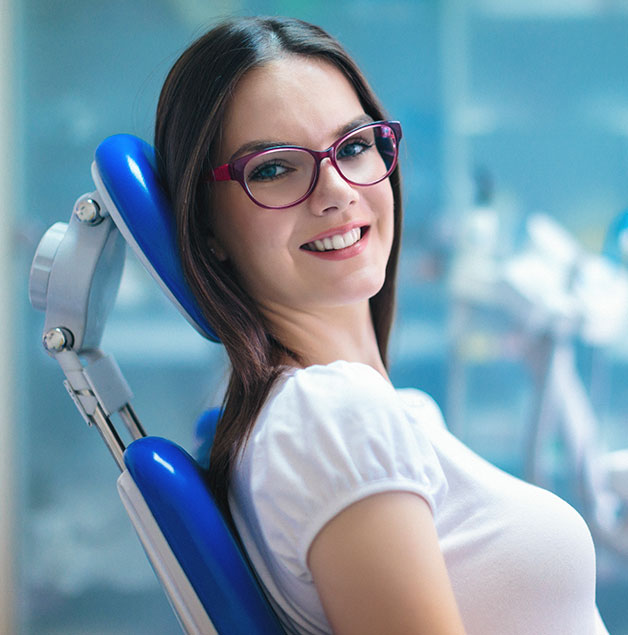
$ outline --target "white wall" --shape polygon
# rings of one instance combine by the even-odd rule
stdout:
[[[12,463],[14,454],[13,431],[13,371],[11,343],[12,308],[15,298],[12,287],[13,271],[13,214],[15,198],[14,184],[16,175],[11,157],[16,156],[6,148],[14,148],[13,49],[13,0],[0,0],[0,323],[5,331],[0,354],[0,634],[9,635],[14,632],[14,577],[12,537],[13,533],[14,503],[12,481],[13,474]]]

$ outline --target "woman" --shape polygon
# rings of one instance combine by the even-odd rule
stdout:
[[[595,607],[595,558],[590,535],[579,514],[555,496],[514,479],[479,459],[444,430],[437,406],[424,393],[395,391],[386,374],[386,349],[391,323],[401,226],[400,176],[396,161],[402,128],[388,120],[359,69],[337,42],[317,27],[292,19],[254,18],[226,21],[195,42],[176,63],[165,82],[158,107],[155,142],[164,183],[176,211],[182,262],[192,289],[230,355],[232,370],[211,459],[210,484],[225,514],[235,526],[266,591],[287,630],[296,633],[500,633],[605,633]]]

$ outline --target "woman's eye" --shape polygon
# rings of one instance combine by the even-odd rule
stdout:
[[[255,168],[249,175],[247,180],[260,181],[269,181],[277,178],[288,172],[288,168],[278,163],[265,163]]]
[[[337,152],[337,159],[344,159],[358,156],[372,147],[372,144],[362,140],[350,140],[343,145]]]

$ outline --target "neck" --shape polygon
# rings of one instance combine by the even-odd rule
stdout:
[[[304,366],[319,364],[325,365],[338,360],[363,363],[372,367],[388,379],[388,375],[381,357],[371,317],[368,301],[356,305],[319,309],[309,312],[301,310],[295,311],[264,307],[263,312],[271,324],[275,333],[284,345],[298,354],[302,360]]]

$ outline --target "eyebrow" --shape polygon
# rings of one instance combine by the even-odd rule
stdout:
[[[232,154],[226,163],[230,163],[238,158],[247,154],[261,151],[278,146],[294,146],[298,144],[287,141],[276,139],[271,140],[254,140],[243,144]],[[341,126],[333,132],[336,140],[352,130],[362,125],[373,122],[373,118],[367,114],[362,115]]]

